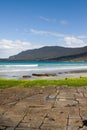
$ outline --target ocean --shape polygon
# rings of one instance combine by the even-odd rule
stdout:
[[[8,62],[2,61],[4,62],[0,62],[0,78],[19,78],[17,77],[21,78],[24,75],[32,75],[34,73],[53,73],[66,72],[74,70],[87,70],[87,62],[35,62],[37,61],[33,62],[34,61],[30,62],[23,61],[17,62],[19,61]]]

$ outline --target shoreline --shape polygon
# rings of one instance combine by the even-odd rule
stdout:
[[[53,63],[49,62],[37,62],[31,63],[33,62],[25,63],[26,62],[21,63],[19,62],[14,64],[14,62],[10,63],[10,62],[5,64],[1,64],[0,69],[0,78],[17,79],[27,79],[31,80],[38,79],[60,79],[70,77],[74,77],[87,76],[87,65],[86,65],[87,63],[77,63],[71,62],[73,63],[69,62],[68,63],[66,62],[55,62],[57,63],[51,62]]]
[[[30,71],[26,71],[12,72],[0,72],[0,78],[15,79],[21,80],[19,79],[24,80],[22,79],[27,80],[34,80],[39,79],[56,80],[68,78],[80,78],[82,76],[83,77],[87,77],[87,69],[85,68],[81,69],[83,68],[79,69],[72,69],[60,70],[60,67],[59,70],[54,70],[48,71],[44,69],[44,71],[36,71],[34,70]]]
[[[33,73],[35,72],[29,74],[29,72],[25,73],[23,73],[19,72],[19,76],[17,73],[17,75],[12,73],[7,73],[9,74],[5,73],[7,74],[2,73],[0,74],[0,78],[16,79],[20,79],[18,80],[23,79],[27,79],[31,80],[38,79],[52,79],[50,80],[55,79],[61,79],[69,77],[74,77],[72,78],[77,77],[79,78],[81,76],[85,76],[83,77],[87,76],[87,70],[86,69],[84,70],[72,70],[66,71],[54,72],[56,71],[50,72],[37,72]]]

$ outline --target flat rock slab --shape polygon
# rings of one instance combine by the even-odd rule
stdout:
[[[27,88],[19,87],[5,89],[1,89],[0,92],[0,130],[87,130],[87,87],[65,87],[63,86],[59,87],[55,87],[49,86],[51,87],[42,87],[44,88],[36,87],[32,87]]]

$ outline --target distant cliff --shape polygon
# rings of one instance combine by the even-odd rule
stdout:
[[[68,48],[57,46],[47,46],[37,49],[35,49],[24,51],[16,55],[12,56],[10,56],[8,60],[16,60],[31,61],[87,61],[87,45],[86,47],[78,48]]]

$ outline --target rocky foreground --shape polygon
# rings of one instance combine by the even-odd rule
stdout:
[[[87,130],[87,87],[71,87],[64,86],[60,87],[50,87],[42,88],[38,87],[30,88],[23,88],[19,87],[0,90],[0,130]]]

